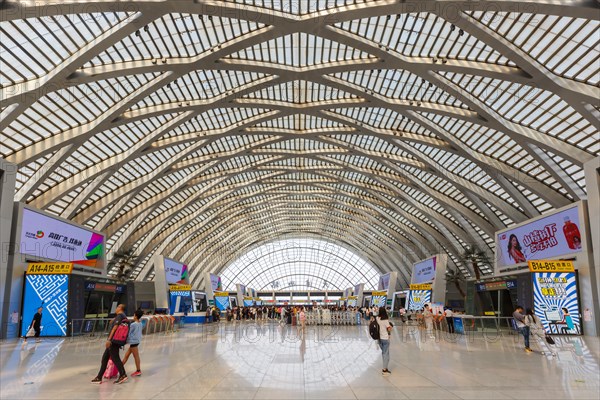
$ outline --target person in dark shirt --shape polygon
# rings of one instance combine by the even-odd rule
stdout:
[[[41,323],[43,307],[39,307],[37,311],[34,315],[32,321],[28,330],[32,328],[32,326],[35,332],[34,338],[35,337],[36,338],[36,342],[38,342],[42,339],[39,339],[41,332]],[[25,337],[24,340],[27,341],[27,337]]]
[[[112,338],[118,326],[126,317],[124,312],[125,308],[125,304],[119,304],[116,309],[116,315],[111,322],[109,328],[109,335],[105,345],[105,350],[102,357],[101,366],[97,376],[90,382],[100,384],[102,383],[102,378],[106,370],[108,364],[109,358],[113,361],[119,372],[119,378],[113,383],[118,384],[126,382],[128,378],[119,353],[120,346],[112,343]]]

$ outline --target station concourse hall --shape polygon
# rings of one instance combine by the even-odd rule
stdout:
[[[418,399],[599,400],[600,396],[600,2],[589,0],[554,1],[354,0],[107,0],[23,1],[0,1],[0,400],[68,399],[361,400]]]

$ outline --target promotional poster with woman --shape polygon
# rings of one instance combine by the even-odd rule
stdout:
[[[538,260],[547,259],[581,251],[582,245],[582,234],[580,230],[578,207],[573,207],[515,228],[501,232],[497,236],[498,267],[505,267],[525,263],[531,260]]]

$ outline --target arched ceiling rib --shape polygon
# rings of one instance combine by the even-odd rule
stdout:
[[[150,256],[156,252],[191,264],[193,282],[202,285],[203,271],[219,271],[249,249],[282,237],[320,237],[353,249],[381,271],[398,270],[406,283],[411,263],[441,250],[456,260],[466,245],[475,244],[492,252],[494,231],[586,197],[582,163],[599,155],[599,9],[595,2],[484,1],[480,2],[426,1],[417,2],[344,0],[303,2],[221,1],[153,1],[39,2],[2,2],[1,23],[3,32],[0,106],[1,156],[19,165],[16,199],[108,233],[109,257],[120,249],[133,249],[142,257],[132,276],[150,280],[154,274]],[[458,266],[466,276],[469,266]]]

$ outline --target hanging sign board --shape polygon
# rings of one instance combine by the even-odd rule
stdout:
[[[532,272],[575,272],[575,267],[573,261],[549,260],[542,260],[538,261],[528,261],[529,269]]]

